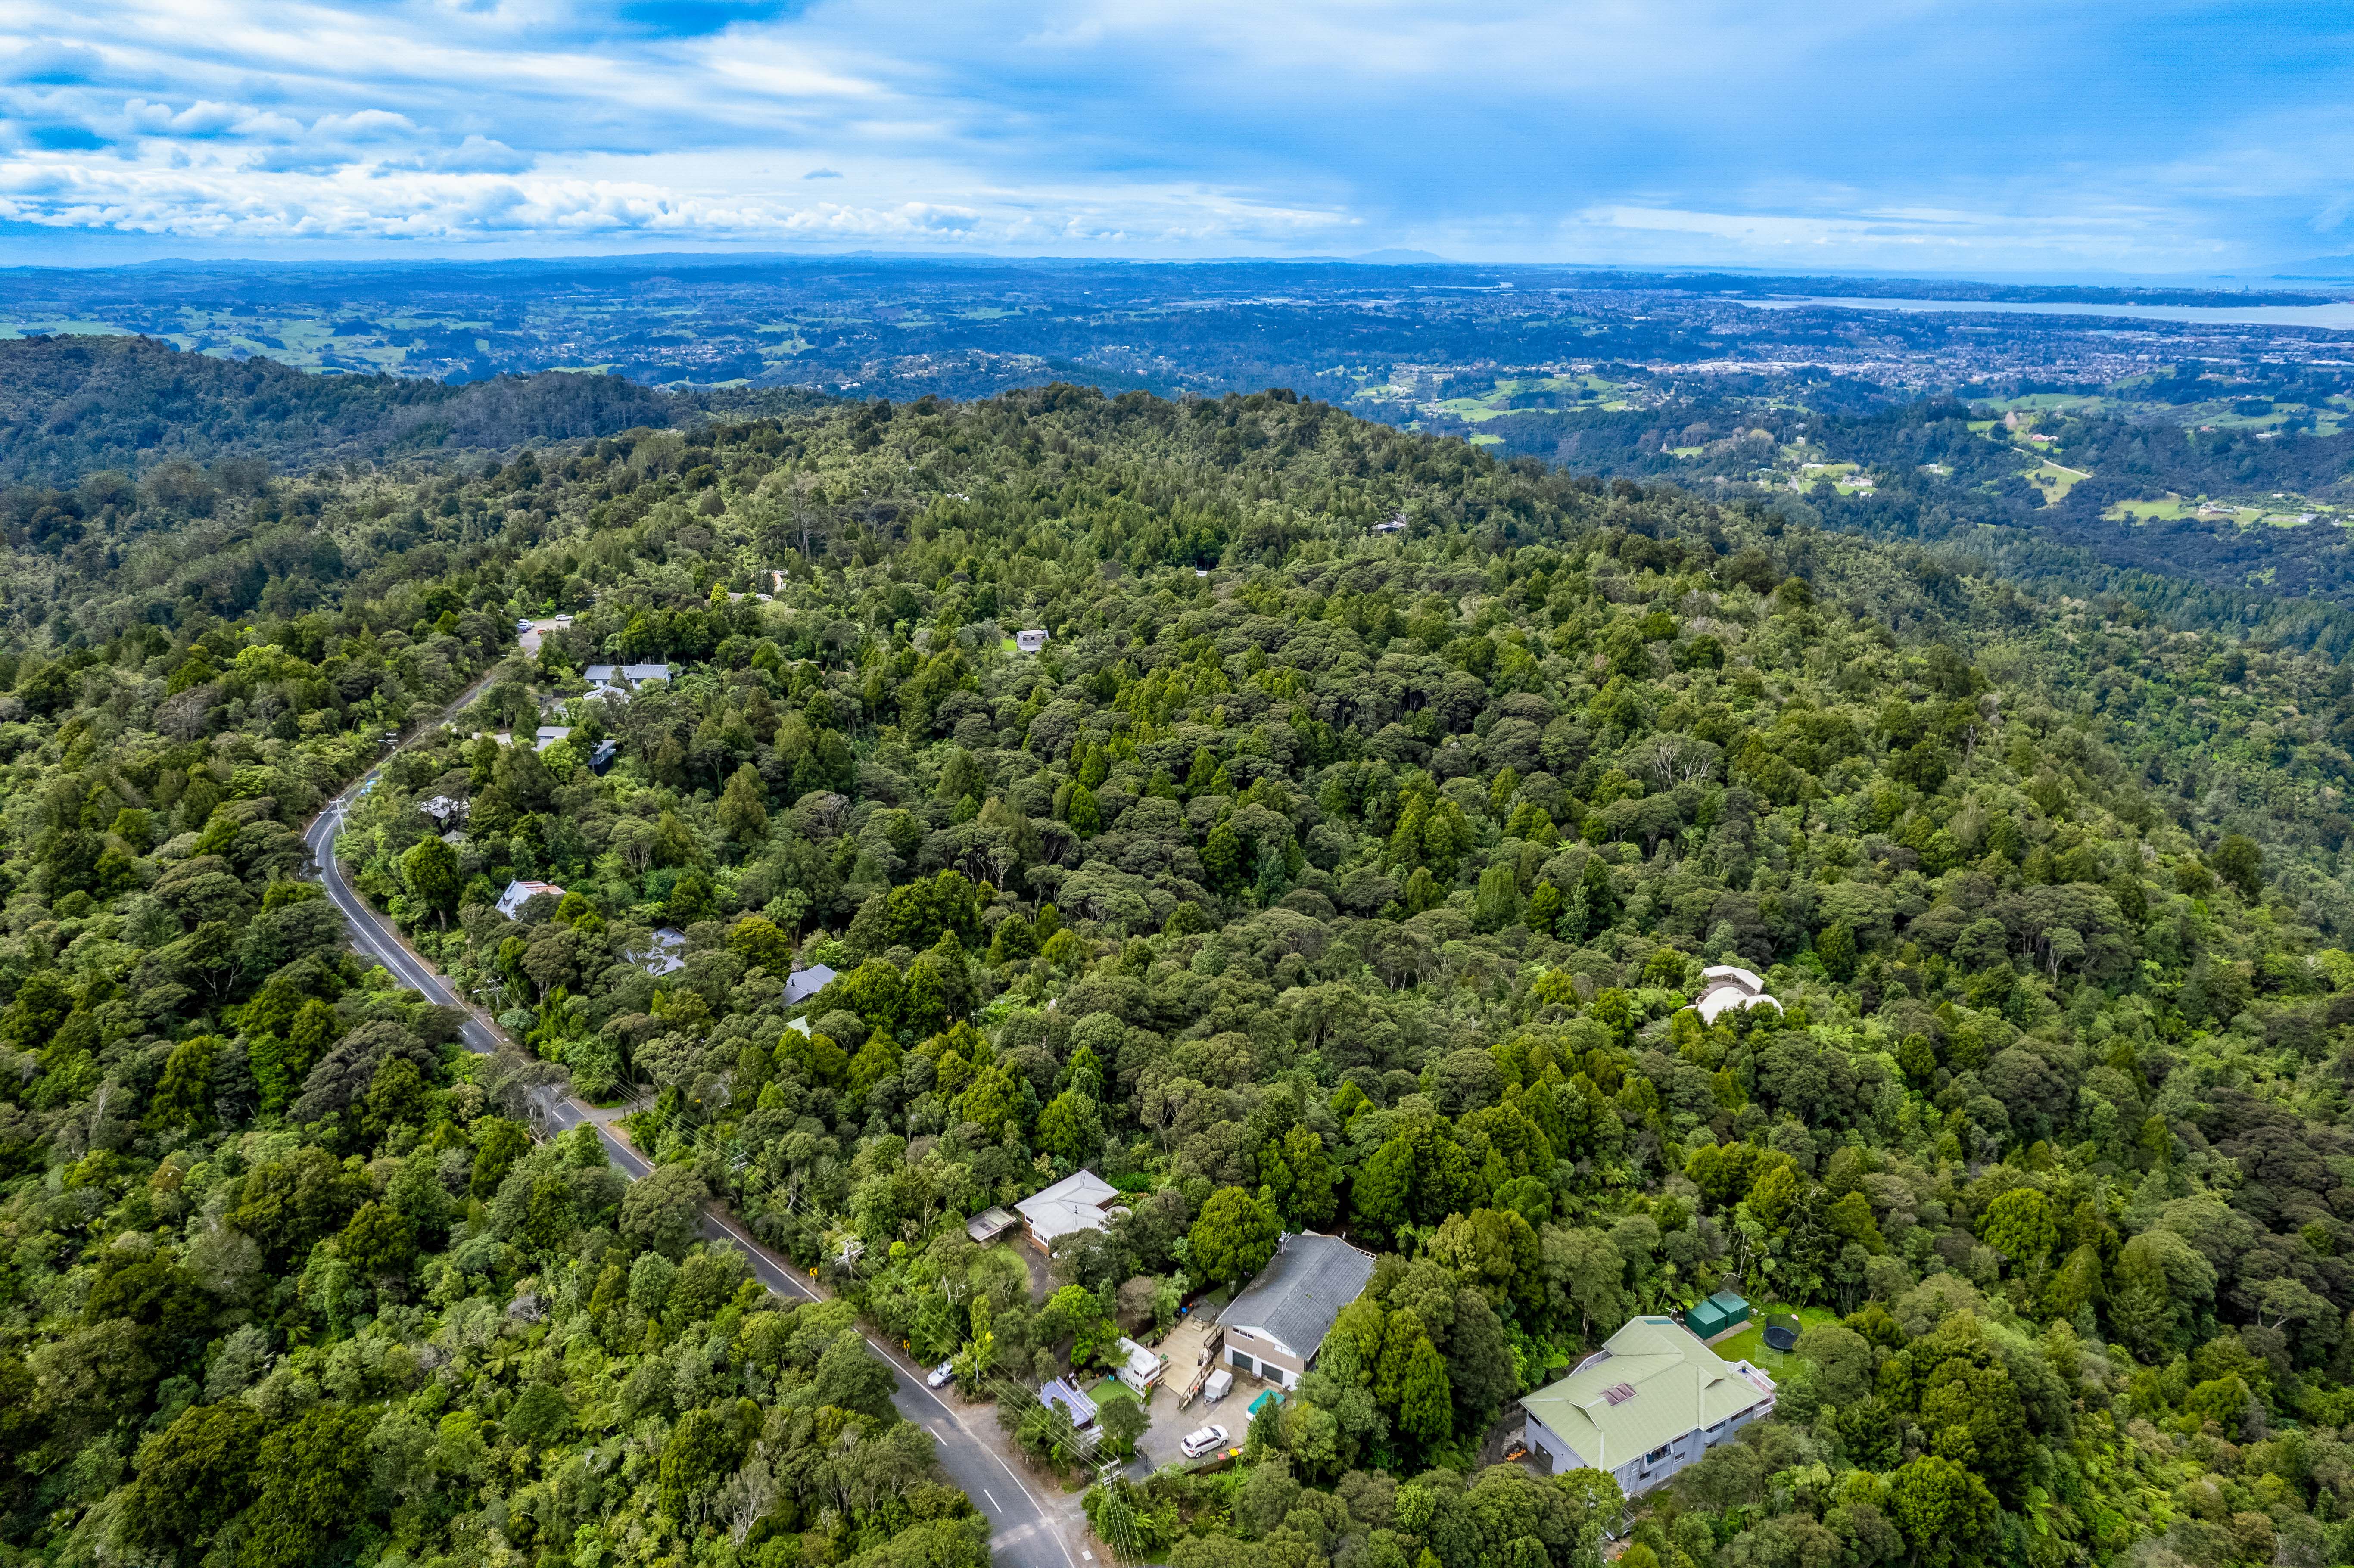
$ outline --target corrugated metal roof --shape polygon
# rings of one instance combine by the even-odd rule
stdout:
[[[1314,1233],[1299,1233],[1283,1237],[1277,1254],[1251,1285],[1226,1308],[1219,1319],[1225,1326],[1261,1330],[1303,1361],[1316,1354],[1337,1317],[1365,1288],[1374,1266],[1373,1258],[1339,1238]]]
[[[1771,1397],[1771,1379],[1752,1368],[1757,1383],[1718,1356],[1688,1330],[1664,1316],[1633,1319],[1606,1342],[1607,1355],[1523,1399],[1523,1407],[1594,1468],[1614,1469],[1691,1431],[1713,1426]],[[1612,1397],[1623,1386],[1632,1394]]]

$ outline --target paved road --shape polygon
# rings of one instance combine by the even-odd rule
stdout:
[[[899,1373],[893,1402],[903,1415],[932,1434],[942,1469],[991,1520],[993,1556],[1007,1568],[1079,1568],[1066,1532],[1076,1510],[1043,1499],[1003,1455],[1005,1440],[989,1406],[961,1412],[927,1388],[921,1372],[894,1347],[869,1336],[866,1342]],[[469,1049],[485,1054],[495,1050],[501,1039],[492,1025],[457,996],[444,978],[412,950],[345,881],[334,847],[351,805],[376,777],[380,768],[350,786],[316,818],[304,836],[324,887],[345,918],[357,949],[382,963],[401,983],[437,1003],[465,1008],[462,1039]],[[730,1240],[746,1250],[757,1275],[773,1293],[815,1301],[826,1294],[794,1270],[790,1263],[754,1241],[716,1203],[706,1210],[704,1229],[709,1238]],[[648,1174],[649,1164],[577,1098],[546,1089],[542,1103],[550,1123],[558,1130],[594,1124],[616,1166],[631,1181]],[[453,705],[452,712],[472,700],[472,691]]]

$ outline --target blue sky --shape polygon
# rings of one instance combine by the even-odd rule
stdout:
[[[25,264],[175,256],[507,255],[724,249],[1204,257],[1423,249],[1469,260],[2059,275],[2264,272],[2354,249],[2354,7],[1896,0],[1735,5],[1649,0],[1458,5],[1214,0],[1038,3],[737,0],[18,0],[0,11],[0,262]]]

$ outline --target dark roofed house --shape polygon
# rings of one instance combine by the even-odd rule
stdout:
[[[1235,1368],[1288,1388],[1296,1388],[1341,1310],[1361,1294],[1373,1272],[1374,1258],[1341,1239],[1312,1232],[1283,1235],[1267,1267],[1219,1316],[1225,1333],[1224,1359]]]
[[[786,981],[785,997],[787,1006],[797,1005],[815,996],[837,977],[836,970],[822,963],[790,972]]]
[[[1061,1406],[1075,1429],[1084,1431],[1097,1421],[1099,1413],[1096,1403],[1071,1382],[1062,1378],[1055,1378],[1043,1384],[1039,1392],[1041,1404]]]

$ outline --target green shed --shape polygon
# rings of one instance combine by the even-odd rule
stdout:
[[[1685,1325],[1698,1337],[1707,1340],[1748,1321],[1751,1310],[1749,1303],[1737,1294],[1728,1290],[1719,1292],[1685,1312]]]

